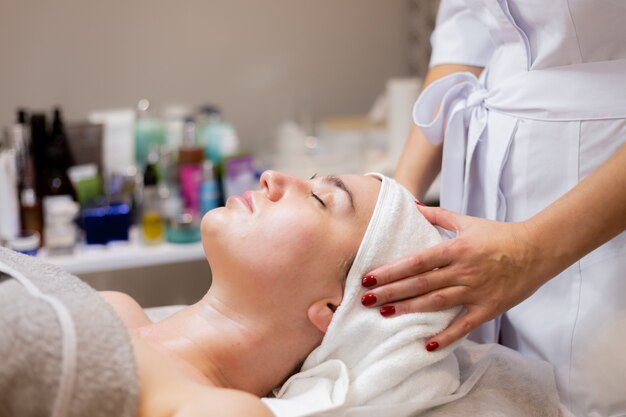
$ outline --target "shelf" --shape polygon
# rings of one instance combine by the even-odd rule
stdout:
[[[200,260],[205,258],[203,248],[200,242],[188,244],[173,244],[165,242],[152,246],[146,246],[138,242],[118,243],[106,245],[82,246],[77,247],[72,255],[51,255],[42,250],[37,256],[40,260],[56,265],[73,274],[85,274],[153,266],[167,264]]]
[[[173,244],[165,242],[154,246],[147,246],[142,244],[135,228],[131,232],[131,242],[123,242],[108,245],[78,246],[72,255],[50,255],[43,250],[38,254],[38,258],[62,268],[74,274],[85,274],[162,265],[167,264],[195,261],[205,259],[204,251],[200,242],[189,244]],[[439,176],[435,181],[427,193],[424,200],[428,203],[439,200]],[[370,163],[369,171],[377,171],[390,175],[391,169],[387,160],[381,160],[378,165]]]

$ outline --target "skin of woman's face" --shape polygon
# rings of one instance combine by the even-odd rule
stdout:
[[[354,175],[344,175],[337,177],[317,177],[310,180],[303,180],[273,171],[266,171],[260,178],[258,190],[247,192],[242,196],[229,197],[225,206],[208,212],[202,220],[202,237],[205,253],[212,269],[214,284],[229,289],[227,296],[241,298],[250,308],[275,310],[284,314],[301,314],[313,301],[326,297],[333,300],[332,304],[340,304],[345,278],[352,260],[356,254],[374,209],[380,188],[380,181],[374,177]]]

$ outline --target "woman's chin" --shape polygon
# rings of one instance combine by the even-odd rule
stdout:
[[[211,238],[226,227],[226,219],[224,207],[220,207],[209,211],[202,217],[201,222],[201,233],[203,244],[205,240]]]

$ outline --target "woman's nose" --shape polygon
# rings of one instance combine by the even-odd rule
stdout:
[[[265,190],[268,198],[272,201],[278,201],[290,187],[297,186],[299,181],[298,179],[276,171],[268,170],[263,172],[259,181],[261,189]]]
[[[284,192],[284,175],[276,171],[268,170],[263,172],[259,180],[261,189],[265,190],[268,198],[272,201],[277,201],[281,197]]]

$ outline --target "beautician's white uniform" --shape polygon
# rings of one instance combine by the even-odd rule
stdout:
[[[440,143],[445,132],[441,193],[442,206],[455,211],[502,221],[526,220],[550,204],[597,168],[616,150],[626,142],[626,0],[442,0],[433,41],[432,65],[455,63],[487,67],[479,79],[468,73],[456,74],[437,81],[423,92],[414,109],[414,119],[431,143]],[[500,341],[528,356],[546,359],[554,365],[562,402],[577,416],[626,416],[626,233],[622,233],[547,283],[531,297],[508,312],[497,322],[487,323],[477,335],[484,341],[496,341],[499,333]],[[436,119],[431,119],[437,108],[442,108]]]

